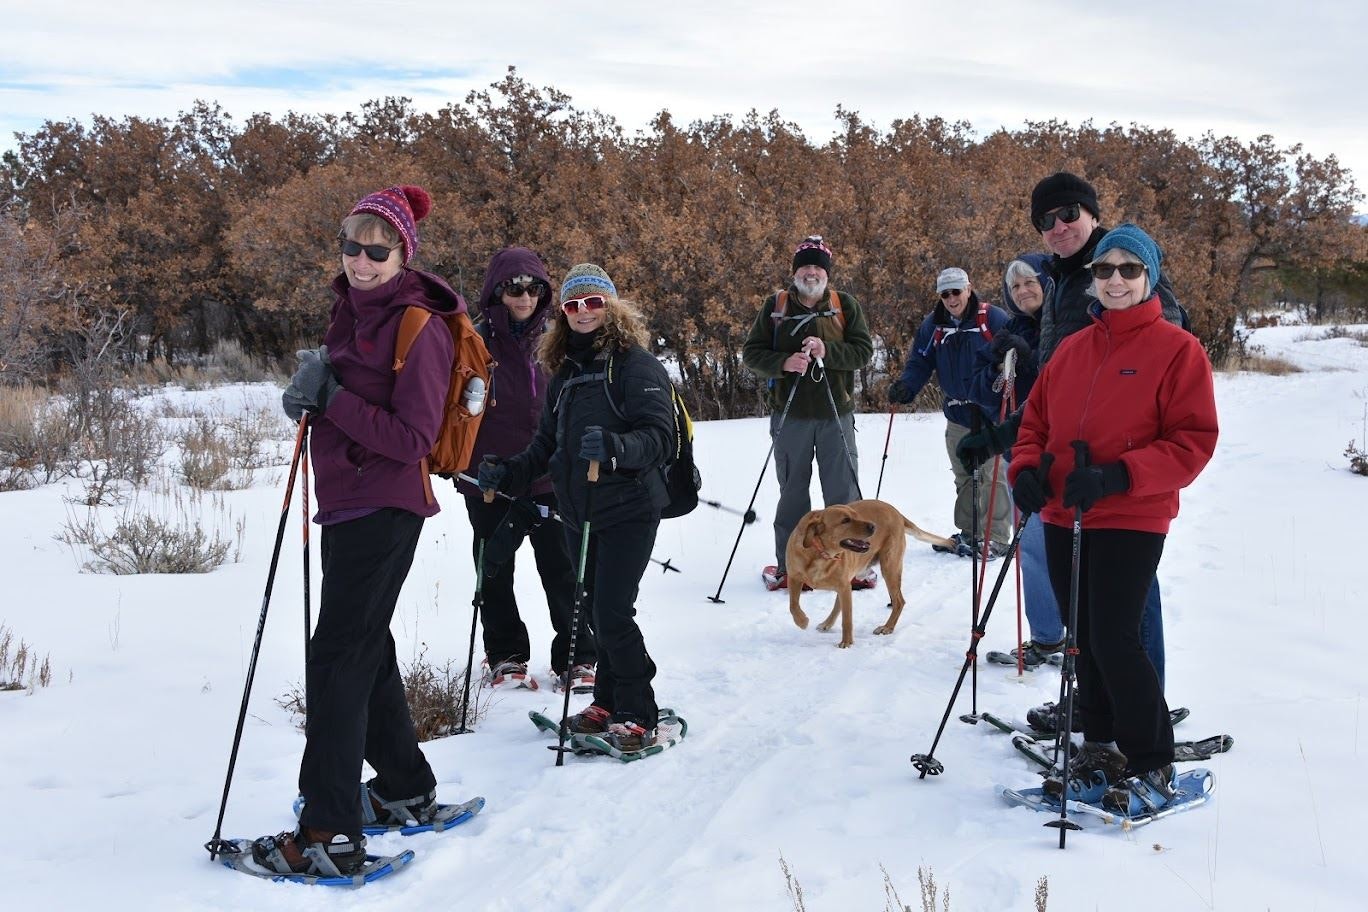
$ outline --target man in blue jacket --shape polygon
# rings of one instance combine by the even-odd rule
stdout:
[[[964,269],[952,267],[940,272],[935,287],[941,299],[921,324],[901,376],[889,388],[889,399],[895,403],[910,403],[935,372],[944,395],[943,411],[947,421],[945,440],[956,488],[954,520],[960,531],[954,536],[960,556],[971,556],[981,551],[985,524],[990,523],[992,558],[1004,554],[1010,538],[1010,500],[1005,471],[999,471],[995,487],[992,478],[992,460],[977,466],[979,500],[975,509],[972,476],[955,456],[961,438],[998,418],[1001,394],[983,390],[976,396],[974,379],[980,357],[987,358],[993,332],[1001,332],[1010,318],[1002,309],[979,300]],[[993,511],[989,518],[989,500]]]

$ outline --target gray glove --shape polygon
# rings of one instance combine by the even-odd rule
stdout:
[[[287,415],[296,422],[305,411],[315,416],[325,414],[329,404],[338,391],[342,388],[332,368],[326,346],[322,346],[318,349],[296,351],[299,365],[282,397],[282,404]]]

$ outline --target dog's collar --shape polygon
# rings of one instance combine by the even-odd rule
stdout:
[[[839,558],[839,554],[830,553],[819,535],[812,536],[815,543],[811,549],[816,551],[824,558],[830,560],[835,560]]]

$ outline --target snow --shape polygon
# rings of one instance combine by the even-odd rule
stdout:
[[[7,909],[461,908],[466,909],[790,909],[780,855],[801,885],[806,910],[884,909],[883,865],[905,904],[917,907],[919,866],[950,891],[952,909],[1030,909],[1037,878],[1049,877],[1049,910],[1360,909],[1367,886],[1361,827],[1352,815],[1366,769],[1361,747],[1368,592],[1361,542],[1368,480],[1347,470],[1346,441],[1364,442],[1368,346],[1302,326],[1258,329],[1255,342],[1308,369],[1288,376],[1218,375],[1221,439],[1214,461],[1185,494],[1162,561],[1170,703],[1193,709],[1178,736],[1234,735],[1234,751],[1209,761],[1218,785],[1209,805],[1129,832],[1086,820],[1061,852],[1045,817],[1001,802],[998,787],[1036,785],[1038,777],[1003,735],[951,719],[935,752],[946,772],[920,781],[908,755],[928,751],[969,643],[968,563],[910,542],[903,581],[909,605],[893,637],[871,635],[886,613],[883,587],[857,595],[855,648],[835,650],[836,635],[793,627],[784,594],[763,591],[758,568],[771,561],[772,466],[755,502],[762,521],[744,533],[719,605],[711,601],[736,536],[738,517],[708,508],[662,525],[655,554],[684,569],[681,575],[647,571],[638,605],[647,643],[658,664],[657,695],[691,722],[683,746],[636,765],[574,758],[558,769],[526,712],[560,710],[552,692],[497,694],[477,732],[424,745],[447,801],[485,795],[489,806],[472,822],[444,835],[373,838],[372,851],[417,850],[415,865],[360,891],[269,884],[211,864],[201,846],[212,834],[280,509],[284,467],[258,473],[254,488],[223,495],[224,508],[246,523],[241,560],[206,575],[117,577],[83,573],[71,549],[53,539],[72,509],[73,482],[0,495],[0,622],[53,660],[52,687],[0,695],[0,779],[7,820],[0,869]],[[297,505],[292,508],[223,834],[254,837],[288,828],[303,737],[275,700],[303,681],[301,554]],[[443,491],[444,512],[429,522],[392,626],[402,658],[464,664],[470,620],[470,531],[457,494]],[[938,414],[896,416],[882,494],[925,529],[951,532],[952,488]],[[707,497],[744,509],[768,446],[762,419],[699,423],[697,451]],[[1025,676],[980,663],[976,704],[1012,718],[1055,696],[1058,676],[1046,670]],[[539,672],[545,675],[550,634],[528,552],[517,582]],[[277,397],[271,386],[236,386],[209,392],[164,392],[178,402],[254,408]],[[888,417],[873,413],[858,420],[864,490],[875,489]],[[982,648],[1009,649],[1016,637],[1010,583]],[[808,614],[821,616],[831,596],[805,595]],[[971,708],[968,682],[954,715]]]

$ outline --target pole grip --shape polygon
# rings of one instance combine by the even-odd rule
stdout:
[[[600,462],[597,460],[591,460],[589,463],[587,475],[587,480],[591,483],[596,483],[599,479]]]
[[[1089,447],[1087,442],[1083,440],[1073,440],[1070,445],[1073,449],[1075,454],[1075,468],[1082,468],[1089,465]]]
[[[494,502],[496,495],[496,491],[493,489],[487,489],[483,491],[483,503],[490,504]]]

